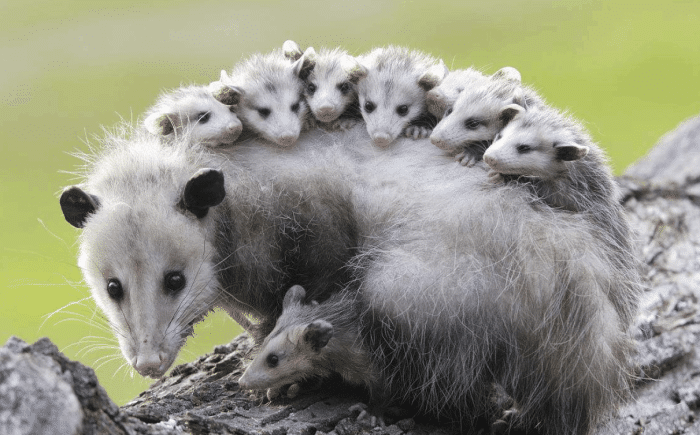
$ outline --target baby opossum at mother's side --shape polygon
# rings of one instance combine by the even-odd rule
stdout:
[[[630,270],[630,276],[618,285],[620,290],[615,294],[622,300],[613,300],[620,316],[628,325],[633,319],[632,302],[639,297],[635,270],[638,266],[631,244],[631,231],[621,204],[619,188],[613,177],[604,152],[595,144],[581,124],[571,117],[545,106],[527,108],[517,105],[508,105],[516,114],[512,120],[497,136],[483,156],[484,160],[492,169],[489,175],[494,182],[519,186],[530,191],[545,204],[558,210],[580,213],[595,225],[595,234],[610,246],[608,253],[612,261],[618,263],[622,270]]]
[[[515,114],[507,105],[513,103],[532,106],[540,103],[540,99],[535,92],[522,85],[520,74],[517,70],[511,67],[505,67],[493,74],[486,82],[479,85],[465,88],[458,96],[452,107],[447,109],[445,115],[436,126],[430,136],[431,142],[439,148],[449,152],[463,165],[471,166],[480,160],[485,150],[491,143],[498,132],[506,125]]]
[[[426,92],[438,85],[448,72],[443,62],[418,51],[413,51],[403,47],[390,46],[375,49],[357,59],[367,71],[366,76],[358,82],[359,105],[369,134],[376,145],[386,147],[401,135],[416,138],[427,137],[435,124],[436,120],[427,110],[425,98]]]
[[[468,69],[450,71],[438,85],[426,93],[426,102],[429,112],[439,120],[445,116],[447,110],[452,108],[459,95],[464,89],[476,87],[485,83],[490,78],[474,68],[466,68]]]
[[[353,57],[344,50],[338,49],[322,49],[317,53],[311,46],[302,53],[298,45],[292,41],[286,41],[283,46],[284,55],[294,61],[307,58],[311,60],[309,69],[299,69],[300,77],[304,82],[304,95],[307,103],[313,115],[321,126],[332,129],[348,129],[362,120],[359,109],[356,85],[366,74],[366,69]]]
[[[272,180],[237,164],[224,153],[196,146],[184,136],[166,144],[143,130],[126,125],[104,138],[102,148],[87,157],[83,184],[66,189],[61,196],[60,204],[66,220],[75,227],[81,228],[79,264],[96,303],[106,315],[118,339],[125,359],[143,376],[159,377],[169,368],[196,323],[215,307],[223,308],[244,327],[262,336],[269,332],[281,310],[284,290],[297,283],[306,287],[310,298],[322,300],[352,278],[344,266],[355,253],[357,230],[350,204],[347,180],[337,171],[320,175],[312,169],[290,170]],[[243,314],[258,318],[261,322],[253,327]]]
[[[159,96],[155,104],[147,110],[144,121],[145,126],[149,132],[166,140],[171,140],[175,137],[186,137],[190,140],[199,144],[212,147],[232,144],[240,136],[242,129],[242,124],[230,106],[222,103],[214,97],[207,87],[193,85],[166,92]]]

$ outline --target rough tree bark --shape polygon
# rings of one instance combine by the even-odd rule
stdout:
[[[363,398],[338,385],[291,399],[276,400],[271,403],[261,397],[239,390],[237,380],[252,346],[251,340],[244,335],[191,363],[179,366],[131,402],[120,408],[111,401],[90,368],[69,360],[46,338],[31,346],[13,337],[0,351],[0,433],[5,434],[208,434],[308,434],[332,432],[339,434],[448,434],[456,431],[407,418],[399,420],[380,430],[358,423],[348,408]],[[700,434],[700,359],[694,348],[700,337],[700,116],[687,121],[663,138],[647,156],[631,166],[619,180],[624,192],[624,202],[638,236],[638,248],[645,267],[643,273],[648,288],[642,301],[637,326],[639,380],[635,388],[635,398],[621,408],[607,426],[599,429],[599,434]]]

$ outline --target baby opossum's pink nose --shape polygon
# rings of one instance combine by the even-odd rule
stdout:
[[[380,132],[378,133],[374,133],[372,136],[372,140],[375,145],[382,147],[386,146],[392,141],[392,137],[388,133]]]
[[[158,353],[137,355],[133,365],[137,372],[143,376],[154,378],[157,378],[162,376],[164,372],[163,365],[164,358],[162,354]]]
[[[227,126],[228,131],[231,133],[241,132],[242,128],[242,124],[239,122],[232,122],[227,125]]]
[[[492,156],[488,154],[484,154],[483,157],[484,162],[490,166],[495,169],[497,166],[497,159],[496,159]]]
[[[284,147],[286,147],[290,146],[295,143],[298,137],[298,135],[290,134],[285,134],[285,135],[278,137],[277,141],[276,142],[280,145]]]
[[[329,105],[326,105],[319,107],[316,114],[318,118],[325,122],[332,120],[336,115],[336,111],[333,106]]]
[[[443,138],[434,134],[430,136],[430,140],[432,144],[441,149],[447,149],[447,145]]]

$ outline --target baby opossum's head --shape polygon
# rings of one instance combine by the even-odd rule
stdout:
[[[205,86],[189,86],[161,95],[154,106],[148,110],[144,123],[148,131],[157,136],[171,139],[176,136],[187,135],[190,141],[200,143],[206,146],[216,146],[230,144],[236,140],[242,131],[242,124],[236,115],[232,110],[232,106],[223,104],[215,99],[211,92]]]
[[[357,91],[356,86],[359,80],[366,75],[366,69],[354,58],[341,49],[321,49],[317,54],[312,47],[307,48],[305,52],[301,53],[294,41],[287,41],[284,46],[285,56],[294,61],[307,58],[312,66],[308,70],[300,69],[300,77],[304,82],[304,96],[315,118],[322,122],[330,122],[335,120],[357,101]]]
[[[448,107],[443,118],[432,131],[430,138],[433,145],[450,152],[456,152],[472,144],[491,142],[495,136],[510,120],[511,111],[503,111],[504,107],[511,103],[521,103],[523,97],[520,82],[520,74],[513,68],[507,67],[498,71],[483,83],[477,86],[465,88],[458,96],[452,107]]]
[[[228,95],[236,101],[236,112],[246,128],[255,132],[264,138],[281,146],[288,147],[296,142],[308,115],[308,107],[303,98],[304,83],[300,77],[308,76],[308,70],[313,67],[313,59],[303,58],[291,63],[279,50],[267,55],[257,54],[235,66],[229,78],[223,70],[220,82],[228,86]]]
[[[584,158],[589,153],[589,147],[584,144],[585,140],[577,130],[567,127],[563,118],[552,110],[526,109],[518,105],[510,105],[503,109],[515,112],[514,118],[496,137],[493,143],[486,151],[483,157],[484,161],[495,171],[502,174],[529,176],[546,179],[555,179],[567,171],[566,163]]]
[[[360,108],[370,136],[375,144],[383,147],[387,146],[401,135],[410,122],[427,113],[426,100],[426,92],[437,86],[447,73],[447,69],[443,63],[422,53],[401,47],[390,46],[385,48],[379,48],[359,58],[360,63],[367,69],[367,75],[358,82],[358,92]]]
[[[213,169],[201,169],[193,174],[178,167],[169,153],[150,154],[151,146],[138,144],[120,155],[105,160],[88,179],[84,189],[73,185],[62,193],[60,203],[66,220],[74,226],[83,229],[80,246],[79,265],[98,307],[104,312],[118,340],[124,357],[142,376],[161,377],[173,362],[186,339],[193,331],[193,325],[214,308],[220,296],[214,262],[213,222],[208,211],[224,199],[223,173]]]
[[[427,92],[426,97],[426,101],[427,107],[430,113],[439,119],[443,117],[448,109],[452,108],[459,95],[464,89],[473,88],[487,82],[488,77],[473,68],[468,68],[464,70],[457,70],[449,72],[439,85]]]
[[[244,389],[273,389],[314,377],[322,377],[330,375],[331,371],[321,363],[324,349],[333,335],[333,327],[329,322],[317,318],[317,303],[303,304],[305,292],[301,286],[293,286],[288,290],[283,303],[283,314],[278,318],[275,328],[264,341],[258,353],[239,380],[239,385]]]

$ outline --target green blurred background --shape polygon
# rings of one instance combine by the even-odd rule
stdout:
[[[122,405],[150,384],[130,371],[112,345],[111,332],[103,330],[75,263],[78,231],[63,220],[56,196],[64,186],[75,183],[72,175],[60,172],[74,170],[79,161],[68,154],[75,149],[86,150],[84,139],[121,119],[137,118],[164,88],[216,80],[220,71],[253,52],[272,50],[291,38],[303,46],[343,46],[355,55],[388,43],[410,46],[443,58],[451,69],[473,65],[490,73],[508,64],[520,70],[524,81],[534,86],[548,101],[585,121],[593,136],[608,150],[617,174],[643,154],[665,133],[700,110],[700,1],[643,2],[622,0],[598,1],[495,0],[475,2],[431,2],[363,0],[289,3],[278,1],[156,1],[144,6],[143,1],[16,1],[0,3],[0,116],[1,170],[0,241],[0,344],[13,334],[30,342],[47,335],[70,357],[96,368],[102,383],[116,402]],[[198,326],[178,362],[189,361],[237,335],[240,329],[220,312]],[[66,308],[47,319],[48,315],[70,303],[83,300]]]

